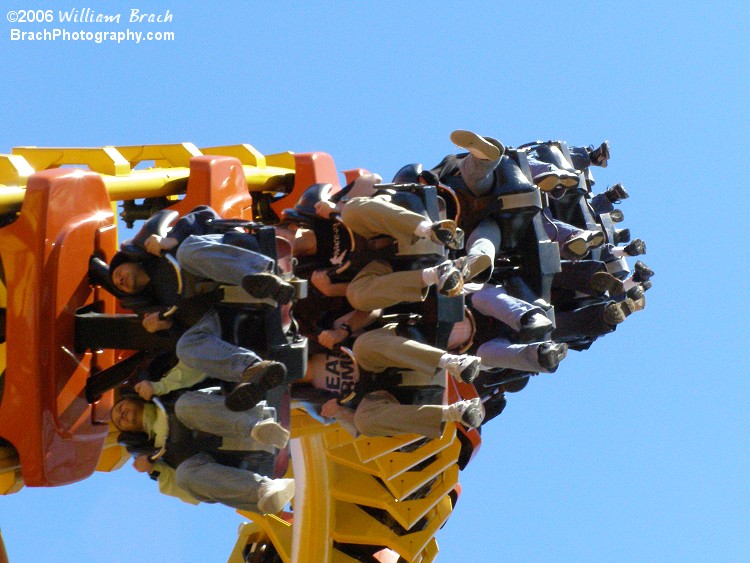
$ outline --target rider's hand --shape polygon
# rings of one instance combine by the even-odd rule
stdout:
[[[157,256],[161,255],[162,251],[167,251],[173,249],[178,243],[177,239],[170,237],[163,237],[153,234],[148,237],[144,243],[145,250],[150,253]]]
[[[335,204],[329,201],[320,201],[315,204],[315,211],[317,215],[325,219],[331,218],[329,216],[337,210],[337,209]]]
[[[331,399],[321,406],[321,415],[326,418],[335,418],[339,411],[341,407],[338,403],[336,398]]]
[[[151,473],[154,469],[154,464],[149,460],[148,456],[144,455],[140,455],[133,461],[133,467],[139,472],[147,473]]]
[[[323,346],[329,349],[333,349],[334,346],[346,339],[348,335],[347,331],[339,328],[321,331],[318,337],[318,342]]]
[[[154,389],[152,383],[149,381],[141,381],[135,385],[135,390],[141,398],[147,401],[153,397],[154,393]]]
[[[152,333],[162,330],[166,330],[172,327],[172,321],[169,319],[161,319],[158,312],[153,312],[145,315],[142,321],[142,325],[147,332]]]

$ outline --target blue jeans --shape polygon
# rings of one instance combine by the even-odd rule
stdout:
[[[223,437],[223,449],[234,451],[263,451],[274,452],[273,446],[263,445],[251,437],[252,428],[260,421],[270,418],[275,419],[275,409],[262,402],[249,410],[240,412],[229,411],[225,406],[224,398],[220,393],[197,391],[189,391],[182,394],[175,404],[175,414],[184,425],[191,429]]]
[[[595,214],[600,215],[600,214],[609,213],[614,210],[614,205],[604,193],[600,193],[593,196],[591,200],[591,204]]]
[[[266,451],[273,452],[273,447],[261,445],[249,435],[255,424],[267,418],[275,418],[275,409],[262,403],[246,412],[230,412],[224,405],[224,399],[220,394],[208,392],[185,392],[175,403],[175,413],[181,422],[190,428],[223,437],[222,449],[238,451]],[[175,475],[176,484],[201,502],[214,503],[221,503],[237,509],[256,511],[260,485],[271,480],[251,470],[241,469],[220,464],[209,453],[201,452],[187,459],[177,467]]]
[[[482,314],[486,316],[494,318],[504,323],[515,331],[519,331],[521,327],[520,320],[527,313],[532,312],[544,314],[542,309],[525,301],[509,295],[503,286],[496,286],[487,284],[480,290],[472,295],[472,307]]]
[[[189,367],[202,372],[207,376],[230,382],[240,382],[242,373],[249,366],[259,362],[261,358],[251,350],[240,347],[223,340],[220,320],[217,311],[212,309],[182,335],[176,345],[176,356]]]
[[[252,351],[232,344],[222,339],[221,326],[217,311],[211,310],[181,336],[177,343],[176,352],[179,359],[191,368],[204,372],[207,376],[230,382],[239,382],[245,368],[260,361],[259,357]],[[245,275],[271,271],[275,262],[265,255],[223,243],[223,235],[213,234],[211,235],[191,235],[181,243],[176,254],[177,261],[184,270],[196,276],[225,284],[240,285]]]
[[[223,235],[218,234],[210,235],[192,235],[183,241],[178,248],[176,255],[177,260],[181,267],[194,275],[224,284],[241,285],[242,279],[247,275],[262,272],[269,272],[273,270],[274,261],[265,255],[236,246],[223,244]]]
[[[204,452],[200,452],[183,461],[176,470],[175,480],[177,485],[188,492],[199,501],[210,503],[220,503],[237,509],[258,512],[257,503],[259,499],[259,490],[261,485],[271,480],[251,471],[228,466],[217,463],[212,456]]]
[[[466,185],[472,193],[477,197],[485,195],[492,189],[494,180],[493,172],[502,159],[492,160],[487,160],[478,158],[469,153],[459,164],[460,173]]]
[[[490,368],[509,368],[531,373],[550,372],[538,364],[538,347],[542,344],[538,343],[528,344],[513,344],[508,340],[501,338],[495,338],[479,346],[476,354],[481,357],[483,366]]]
[[[551,241],[556,242],[566,242],[568,239],[581,233],[583,230],[569,224],[556,219],[547,217],[543,222],[544,227],[547,234]]]
[[[572,162],[576,169],[582,171],[592,165],[590,156],[586,147],[570,146],[569,150],[571,157]]]

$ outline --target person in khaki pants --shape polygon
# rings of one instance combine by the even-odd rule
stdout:
[[[370,373],[373,390],[366,392],[354,411],[345,405],[339,404],[338,399],[331,399],[324,405],[321,414],[329,418],[335,418],[353,433],[375,436],[389,436],[406,433],[418,434],[433,438],[441,437],[445,421],[459,421],[470,427],[478,427],[485,416],[480,398],[461,401],[448,405],[420,405],[402,404],[389,390],[378,388],[378,376],[390,368],[401,368],[402,383],[406,385],[427,385],[444,381],[444,370],[457,379],[469,383],[479,374],[480,358],[466,354],[456,355],[420,342],[399,336],[396,323],[367,332],[357,338],[353,350],[359,368]]]

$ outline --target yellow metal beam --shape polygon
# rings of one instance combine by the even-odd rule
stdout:
[[[11,150],[13,154],[23,157],[30,165],[36,171],[68,165],[86,165],[93,171],[103,174],[116,176],[127,175],[131,170],[130,164],[115,147],[106,146],[98,148],[66,148],[16,147]]]
[[[129,146],[119,146],[114,148],[128,161],[131,168],[135,168],[140,163],[146,161],[154,161],[154,165],[161,168],[178,167],[188,168],[190,157],[204,155],[193,143],[182,143],[178,144],[151,145]]]
[[[281,153],[266,157],[248,144],[211,147],[201,150],[191,143],[180,144],[126,146],[91,148],[17,147],[12,149],[12,154],[0,155],[0,214],[17,212],[22,204],[28,179],[35,172],[65,166],[87,169],[100,174],[112,201],[171,196],[185,193],[188,183],[190,158],[203,155],[230,156],[240,159],[249,192],[272,190],[280,183],[279,179],[295,172],[294,153]],[[141,162],[154,162],[153,168],[135,170]]]
[[[16,450],[11,446],[0,446],[0,495],[12,494],[19,491],[24,485],[20,470],[20,462],[18,458]]]
[[[294,563],[316,563],[330,560],[332,548],[330,532],[332,514],[331,499],[329,492],[329,479],[327,459],[320,454],[325,448],[323,438],[319,434],[301,437],[292,441],[292,453],[295,463],[295,479],[301,486],[296,489],[294,503],[295,516],[292,555]]]
[[[244,165],[264,168],[267,164],[266,159],[262,154],[249,144],[241,144],[239,145],[231,145],[205,148],[201,149],[203,153],[208,155],[229,156],[237,158]],[[292,169],[294,165],[292,162]]]
[[[20,187],[25,187],[28,177],[35,172],[32,166],[21,156],[11,154],[9,155],[0,155],[0,184],[3,184]]]

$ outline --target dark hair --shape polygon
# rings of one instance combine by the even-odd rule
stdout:
[[[129,392],[122,394],[119,400],[116,401],[113,405],[110,414],[110,419],[115,427],[122,432],[124,432],[122,428],[121,428],[116,424],[112,415],[116,406],[122,402],[127,400],[131,401],[145,405],[146,401],[136,394],[132,394]]]
[[[114,256],[111,261],[109,267],[109,271],[110,279],[112,279],[112,275],[115,269],[119,266],[125,263],[140,262],[135,257],[128,253],[122,251],[118,251]]]

